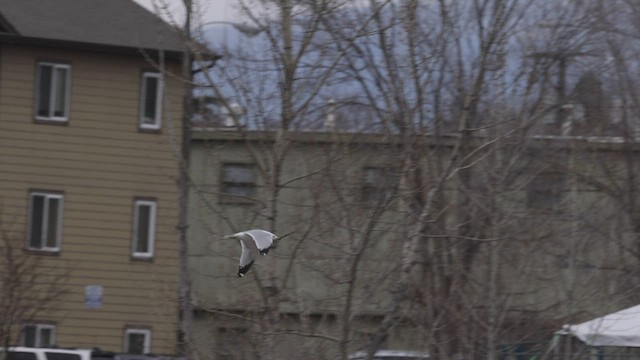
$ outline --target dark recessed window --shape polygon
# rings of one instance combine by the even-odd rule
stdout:
[[[529,208],[548,209],[556,208],[563,201],[566,188],[566,174],[554,171],[547,172],[542,172],[536,175],[527,186],[527,204]]]
[[[362,201],[368,203],[376,203],[384,200],[390,194],[391,178],[385,169],[378,167],[365,167],[362,171]]]
[[[154,250],[156,218],[156,202],[152,200],[136,200],[134,206],[134,228],[133,249],[132,253],[133,257],[142,258],[150,258],[154,256]]]
[[[234,199],[239,200],[252,198],[255,194],[256,184],[254,167],[249,164],[223,164],[222,185],[222,193],[230,200]]]

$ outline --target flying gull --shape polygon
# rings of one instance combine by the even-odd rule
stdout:
[[[253,229],[226,236],[223,238],[235,238],[239,240],[241,245],[242,250],[239,262],[238,276],[243,277],[249,270],[258,254],[265,255],[268,253],[273,244],[274,240],[279,239],[276,235],[268,231],[259,229]]]

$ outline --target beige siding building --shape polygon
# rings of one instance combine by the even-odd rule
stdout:
[[[5,248],[11,242],[20,244],[20,252],[34,268],[34,284],[19,283],[28,292],[47,294],[46,283],[54,280],[56,299],[40,311],[24,313],[12,322],[15,330],[9,343],[37,346],[94,347],[114,351],[165,353],[175,354],[177,350],[178,309],[177,176],[176,153],[180,138],[181,104],[181,82],[175,77],[162,75],[164,70],[179,74],[182,49],[179,38],[168,26],[131,1],[66,0],[62,1],[17,1],[1,0],[0,5],[0,224]]]

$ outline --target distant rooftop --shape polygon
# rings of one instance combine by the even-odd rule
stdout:
[[[47,40],[60,44],[77,45],[95,45],[103,47],[112,47],[136,49],[160,49],[173,52],[182,52],[185,48],[178,34],[173,28],[153,14],[131,0],[0,0],[0,35],[2,40],[30,41]]]

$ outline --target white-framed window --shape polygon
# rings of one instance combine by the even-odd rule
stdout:
[[[149,72],[144,72],[142,76],[139,125],[140,129],[153,130],[159,130],[161,126],[162,104],[163,81],[161,73]]]
[[[63,209],[63,195],[60,193],[36,192],[31,192],[29,198],[29,215],[28,238],[28,249],[47,251],[60,251],[60,246],[62,229]]]
[[[71,65],[48,62],[39,62],[37,70],[37,91],[36,114],[36,119],[45,121],[64,122],[68,121],[69,106]]]
[[[151,337],[151,330],[145,329],[127,328],[125,329],[124,346],[124,352],[131,354],[146,354],[150,353]]]
[[[133,246],[132,253],[133,257],[142,258],[151,258],[154,254],[155,231],[156,219],[156,201],[149,199],[136,199],[134,203],[134,216],[133,239]]]
[[[22,338],[22,346],[33,347],[53,347],[55,344],[55,325],[47,324],[29,324],[24,326],[23,325]]]

